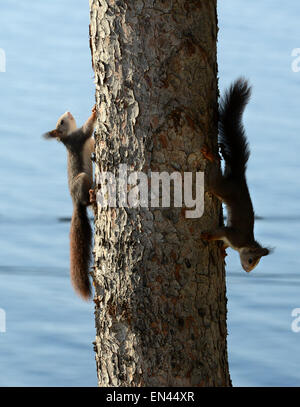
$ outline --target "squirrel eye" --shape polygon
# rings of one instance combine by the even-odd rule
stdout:
[[[248,261],[249,264],[252,264],[253,260],[251,257]]]
[[[60,124],[63,125],[64,124],[64,120],[62,120]]]

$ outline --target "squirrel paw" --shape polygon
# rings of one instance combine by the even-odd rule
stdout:
[[[203,232],[202,234],[201,232],[200,238],[203,240],[209,241],[213,240],[213,236],[209,233],[207,232]]]
[[[90,204],[92,204],[96,203],[96,196],[95,191],[94,189],[90,189],[89,192],[89,200]]]
[[[97,117],[97,108],[96,104],[95,104],[92,109],[92,117],[95,118]]]
[[[220,159],[220,158],[215,156],[211,151],[206,144],[204,144],[200,151],[203,155],[205,159],[209,160],[210,162],[219,161]]]
[[[221,248],[221,255],[224,260],[227,255],[226,250],[227,246],[225,245],[224,244]]]

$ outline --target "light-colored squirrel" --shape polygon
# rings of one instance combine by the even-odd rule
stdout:
[[[213,167],[208,180],[208,190],[226,204],[228,218],[226,227],[222,227],[210,232],[202,233],[201,237],[205,240],[212,241],[219,240],[224,242],[225,248],[230,247],[238,251],[240,256],[241,265],[245,271],[249,272],[256,267],[262,257],[269,254],[270,250],[261,246],[254,238],[254,211],[246,180],[246,166],[250,153],[242,120],[242,116],[251,94],[251,88],[245,79],[240,78],[229,88],[220,102],[219,113],[219,139],[222,155],[225,161],[225,169],[223,175],[220,168]],[[213,156],[205,146],[201,151],[207,159],[213,161]]]
[[[87,206],[91,203],[90,198],[93,181],[93,167],[91,157],[94,147],[94,140],[92,137],[97,116],[96,111],[96,107],[94,107],[91,115],[82,127],[77,128],[73,115],[69,112],[64,113],[58,120],[55,129],[45,134],[44,137],[48,139],[55,138],[64,144],[67,149],[68,155],[68,183],[73,205],[73,212],[70,231],[70,273],[72,283],[77,293],[85,300],[89,299],[91,295],[91,286],[89,278],[89,269],[91,257],[92,232],[87,212]]]

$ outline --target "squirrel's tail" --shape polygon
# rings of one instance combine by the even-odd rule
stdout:
[[[250,153],[242,120],[242,115],[251,95],[251,88],[246,79],[240,78],[234,82],[221,99],[219,106],[219,141],[221,145],[222,154],[226,163],[227,170],[229,169],[231,174],[239,176],[245,174],[246,166]]]
[[[91,295],[91,286],[89,278],[89,269],[91,257],[92,231],[88,217],[86,206],[74,206],[73,217],[72,215],[70,234],[70,267],[71,281],[75,290],[83,299],[88,300]]]

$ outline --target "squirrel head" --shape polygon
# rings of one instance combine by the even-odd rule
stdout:
[[[257,243],[258,244],[252,247],[244,247],[239,250],[241,264],[243,268],[246,272],[249,272],[255,268],[259,262],[262,256],[264,256],[268,255],[271,251],[270,249],[264,248],[262,247]]]
[[[49,132],[44,135],[45,138],[56,138],[60,140],[65,137],[66,137],[77,129],[76,122],[72,114],[68,111],[67,110],[58,120],[55,129]]]

